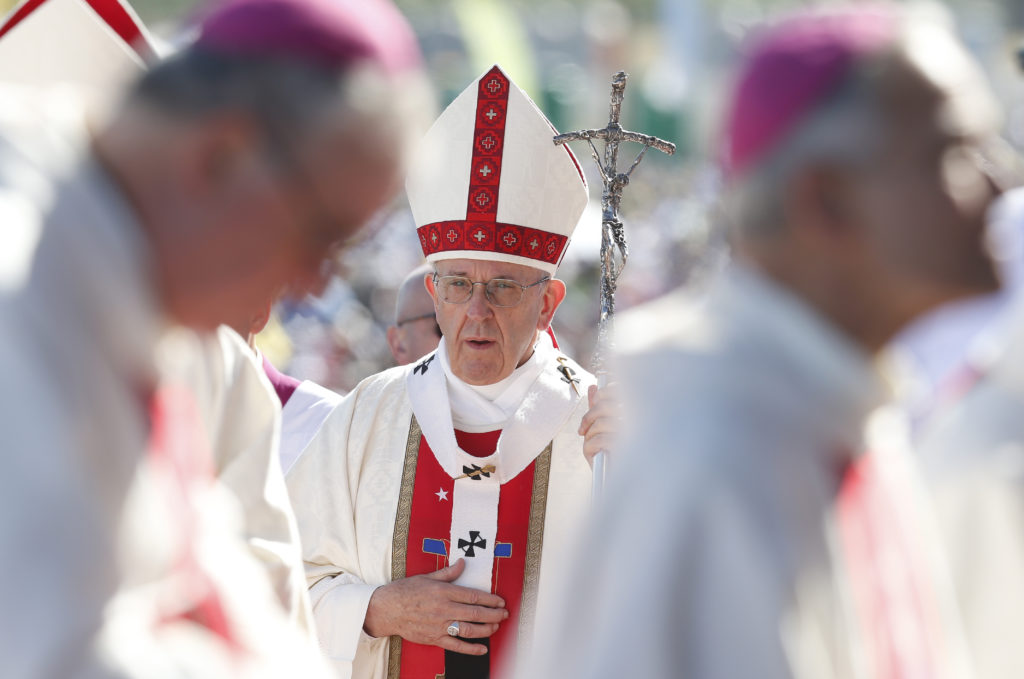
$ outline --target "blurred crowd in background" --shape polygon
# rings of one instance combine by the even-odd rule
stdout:
[[[750,26],[783,9],[824,3],[793,0],[520,0],[396,0],[419,36],[440,112],[468,82],[497,62],[529,93],[559,131],[603,127],[607,120],[611,76],[620,69],[630,74],[621,117],[626,128],[660,136],[677,144],[676,155],[648,154],[623,195],[622,210],[630,246],[630,260],[618,285],[617,308],[622,311],[683,284],[701,286],[729,255],[720,230],[714,227],[719,178],[712,157],[720,117],[715,109],[740,42]],[[384,333],[394,319],[395,291],[405,275],[423,260],[411,216],[400,195],[365,242],[343,254],[342,272],[318,298],[279,303],[269,327],[256,339],[259,346],[283,371],[345,393],[365,377],[393,364]],[[984,67],[1007,112],[1004,135],[1018,150],[1024,149],[1024,76],[1019,51],[1024,44],[1024,4],[1009,0],[946,0],[964,41]],[[570,290],[553,325],[561,345],[585,361],[594,348],[598,311],[601,180],[586,145],[575,146],[590,182],[591,202],[559,272]],[[134,0],[132,6],[157,37],[174,43],[173,28],[195,8],[195,0]],[[999,255],[1011,268],[1021,259],[1020,210],[1008,209],[999,229]],[[619,164],[628,163],[638,149],[624,146]],[[1011,272],[1004,297],[1011,295],[1017,279]],[[11,0],[0,0],[0,11],[14,4]],[[944,341],[962,343],[965,338],[948,338]]]

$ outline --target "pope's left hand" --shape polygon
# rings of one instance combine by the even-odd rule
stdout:
[[[597,452],[610,450],[620,429],[621,409],[618,399],[618,388],[613,382],[600,389],[595,385],[589,386],[588,397],[590,408],[582,419],[578,432],[584,439],[584,446],[583,451],[588,464],[593,464],[592,459]]]

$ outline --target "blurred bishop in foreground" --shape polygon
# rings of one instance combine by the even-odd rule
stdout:
[[[943,302],[996,289],[998,281],[982,240],[987,209],[999,191],[985,144],[998,127],[997,110],[981,74],[942,19],[889,6],[859,5],[803,12],[753,32],[727,106],[723,164],[736,260],[700,305],[679,292],[641,311],[619,327],[630,432],[600,513],[593,522],[558,615],[538,631],[542,646],[528,677],[852,678],[969,677],[972,671],[932,523],[897,423],[881,414],[870,416],[889,397],[872,356],[907,322]]]
[[[325,676],[319,651],[291,627],[269,579],[241,538],[262,532],[239,507],[240,490],[260,496],[259,479],[235,477],[234,495],[226,490],[232,462],[214,458],[213,451],[239,451],[268,432],[241,418],[270,416],[270,440],[276,436],[272,392],[248,361],[223,361],[246,350],[237,337],[205,334],[287,285],[298,293],[319,283],[325,261],[391,196],[402,173],[405,78],[418,70],[418,52],[410,29],[394,8],[381,0],[227,0],[206,17],[194,44],[153,67],[111,103],[109,119],[77,115],[75,69],[56,91],[4,85],[0,124],[0,369],[11,388],[0,394],[0,428],[9,461],[0,485],[7,511],[0,523],[0,549],[7,557],[0,568],[0,654],[4,677],[184,676]],[[98,16],[80,0],[51,0],[12,28],[3,40],[22,37],[48,9],[75,8],[88,21]],[[93,56],[76,40],[55,44],[69,62]],[[84,24],[74,34],[108,41],[115,33]],[[220,380],[265,403],[235,398]],[[205,366],[203,385],[190,371]]]

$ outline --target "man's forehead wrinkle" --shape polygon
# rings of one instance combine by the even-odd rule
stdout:
[[[486,280],[502,279],[520,282],[525,278],[529,278],[531,273],[535,273],[537,278],[543,277],[544,272],[527,267],[517,270],[510,269],[508,264],[500,262],[480,261],[477,265],[477,270],[487,271]],[[438,262],[437,269],[440,276],[459,276],[473,278],[473,273],[468,266],[458,265],[447,269],[442,262]]]

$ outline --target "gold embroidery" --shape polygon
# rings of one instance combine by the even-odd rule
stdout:
[[[546,512],[552,450],[550,442],[543,452],[536,458],[534,470],[534,479],[528,531],[528,541],[523,581],[523,590],[518,635],[519,649],[517,653],[521,659],[529,651],[536,608]]]
[[[409,527],[418,454],[422,434],[414,414],[411,419],[404,461],[393,539],[391,580],[395,581],[405,577]],[[393,636],[389,639],[388,662],[388,679],[398,679],[401,665],[401,637]]]

